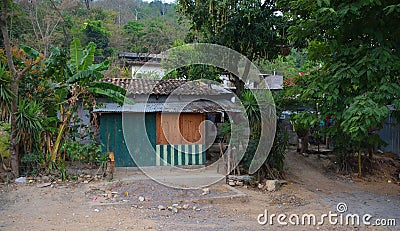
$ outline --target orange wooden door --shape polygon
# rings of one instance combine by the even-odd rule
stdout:
[[[204,125],[202,123],[205,119],[205,115],[196,113],[157,113],[156,123],[157,125],[157,144],[200,144],[204,143],[205,131]]]

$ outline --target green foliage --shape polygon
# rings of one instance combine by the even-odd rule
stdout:
[[[44,61],[46,68],[44,72],[45,77],[50,77],[52,81],[56,83],[60,83],[64,81],[65,81],[65,76],[69,76],[71,75],[70,71],[71,71],[67,64],[67,62],[69,58],[67,54],[67,50],[66,49],[62,49],[52,46],[50,49],[51,52],[49,57]],[[75,57],[71,57],[71,59],[77,60],[79,58]],[[57,86],[54,84],[52,84],[51,88],[55,88]]]
[[[66,84],[67,85],[63,86],[68,88],[70,84],[73,84],[81,87],[81,90],[85,91],[94,95],[104,96],[108,98],[121,104],[124,102],[124,98],[126,91],[122,88],[109,83],[97,82],[104,77],[102,71],[108,69],[110,63],[108,60],[98,64],[94,64],[94,52],[97,46],[93,43],[89,43],[85,50],[83,49],[79,40],[80,39],[74,39],[71,43],[70,50],[70,54],[71,58],[69,66],[70,71],[68,73],[72,73],[72,76],[67,76]],[[77,92],[77,95],[84,94],[84,92]]]
[[[288,137],[287,133],[279,129],[279,123],[278,128],[275,136],[273,145],[266,161],[260,168],[257,173],[260,179],[259,180],[267,178],[270,179],[276,179],[283,178],[284,172],[284,162],[286,150],[288,143]],[[257,137],[251,136],[244,156],[240,164],[241,169],[249,169],[251,163],[253,159],[255,153],[258,146],[259,141]]]
[[[274,179],[279,178],[283,178],[284,168],[284,161],[285,157],[286,149],[288,145],[288,134],[279,127],[281,123],[278,123],[278,128],[276,133],[275,136],[274,142],[266,162],[266,166],[267,172],[269,177]]]
[[[201,33],[203,38],[208,42],[224,45],[237,51],[248,57],[251,60],[261,57],[266,58],[272,58],[278,56],[280,48],[276,45],[284,45],[283,38],[281,34],[283,28],[280,28],[282,17],[274,15],[274,11],[270,4],[274,4],[268,1],[262,2],[254,0],[245,2],[239,1],[223,1],[209,0],[205,1],[183,0],[179,0],[179,10],[181,14],[192,22],[191,30],[197,31]]]
[[[0,107],[1,119],[4,120],[9,117],[8,116],[10,111],[10,105],[13,95],[13,94],[9,87],[10,80],[9,76],[6,71],[6,64],[1,64],[0,62]]]
[[[70,63],[70,67],[75,73],[79,73],[79,71],[86,70],[88,69],[94,71],[101,71],[107,69],[110,61],[106,61],[99,64],[93,65],[94,64],[96,45],[95,43],[91,42],[86,46],[86,50],[85,48],[84,50],[79,39],[75,39],[71,42],[70,49],[70,56],[71,58]]]
[[[353,139],[361,143],[362,140],[371,132],[373,128],[381,127],[383,123],[389,112],[389,109],[384,105],[379,105],[375,102],[368,96],[363,95],[354,98],[354,102],[351,103],[347,109],[343,114],[343,121],[341,124],[345,133],[351,135]]]
[[[253,133],[258,135],[261,131],[261,116],[258,102],[253,94],[254,93],[249,90],[247,90],[242,93],[241,97],[241,101],[245,110],[246,111],[250,127]]]
[[[7,158],[8,160],[10,157],[9,147],[10,139],[10,124],[4,122],[0,122],[0,156],[2,160],[3,160]]]
[[[144,26],[141,22],[135,21],[131,21],[129,22],[123,26],[125,33],[134,35],[138,36],[143,35]]]
[[[88,53],[94,53],[95,50],[90,49],[92,46],[92,48],[96,48],[97,46],[96,60],[99,61],[104,61],[107,57],[105,56],[103,51],[110,45],[109,35],[110,37],[110,35],[106,30],[103,25],[103,21],[101,20],[87,20],[84,24],[83,29],[82,29],[84,33],[86,36],[86,44],[90,45],[92,43],[94,44],[87,48]]]
[[[255,154],[258,147],[261,133],[261,118],[260,109],[259,105],[253,92],[247,90],[242,93],[241,97],[241,101],[246,111],[249,123],[250,129],[250,139],[245,153],[241,162],[240,163],[240,167],[247,170],[250,166]],[[268,157],[266,161],[257,172],[259,178],[282,178],[283,174],[284,156],[288,141],[288,135],[278,129],[274,138],[274,142]],[[239,133],[234,129],[241,129],[240,125],[234,127],[229,130],[227,125],[223,126],[224,130],[233,132],[230,134],[234,134]],[[263,99],[263,95],[259,95],[257,99]],[[267,94],[265,93],[257,93],[260,94]]]
[[[178,10],[184,19],[191,21],[191,32],[193,32],[187,40],[191,42],[198,41],[216,44],[228,47],[240,53],[245,56],[251,61],[259,59],[272,59],[277,57],[280,52],[281,48],[285,48],[287,42],[284,34],[287,26],[282,17],[275,13],[275,1],[261,1],[257,0],[241,1],[226,1],[208,0],[204,1],[190,0],[179,0]],[[235,75],[231,75],[236,88],[236,93],[240,95],[244,88],[244,83],[240,78]],[[243,76],[248,76],[249,65],[246,65]]]
[[[79,71],[77,70],[82,70],[83,68],[81,67],[84,61],[84,53],[80,40],[75,38],[71,43],[70,48],[70,68],[75,72]],[[86,55],[87,59],[90,59],[93,55],[93,54],[89,56]],[[89,52],[85,52],[88,54],[89,54]]]
[[[94,64],[94,52],[97,46],[93,43],[89,43],[86,49],[82,47],[79,39],[75,39],[71,42],[70,49],[70,61],[57,58],[61,53],[55,50],[56,54],[52,57],[53,59],[63,61],[62,66],[66,68],[66,72],[65,70],[60,77],[63,81],[59,84],[56,84],[56,93],[58,101],[57,103],[59,107],[60,122],[55,142],[51,151],[51,162],[54,163],[58,157],[60,144],[62,146],[62,140],[68,137],[64,135],[68,134],[69,126],[71,119],[74,119],[74,114],[77,110],[77,104],[79,101],[86,102],[90,102],[90,110],[95,106],[95,96],[101,96],[106,97],[121,104],[124,102],[124,98],[125,90],[109,83],[100,83],[99,80],[104,76],[102,71],[107,69],[109,65],[109,60],[98,64]],[[54,62],[50,61],[51,64],[61,64],[58,62]]]
[[[45,169],[45,155],[44,155],[41,153],[29,153],[22,156],[21,161],[23,165],[24,171],[28,174],[36,175],[44,171]]]
[[[57,168],[59,174],[59,178],[63,181],[65,181],[67,178],[67,170],[65,164],[61,163],[63,164],[59,164],[58,163]]]
[[[128,48],[129,51],[134,52],[138,52],[138,53],[146,51],[146,47],[144,47],[141,41],[144,34],[145,35],[143,22],[142,23],[138,21],[131,21],[129,22],[123,26],[124,32],[128,35],[126,36],[130,36],[129,43],[130,41],[130,45]]]
[[[229,140],[230,138],[231,131],[231,127],[232,127],[230,122],[228,121],[230,120],[228,120],[224,121],[224,122],[220,124],[221,134],[224,136],[225,140]]]
[[[308,78],[304,78],[304,82],[299,84],[303,88],[299,90],[305,97],[319,99],[321,103],[321,109],[324,114],[332,114],[341,121],[345,114],[350,115],[354,112],[346,112],[355,106],[362,112],[367,112],[369,107],[378,107],[382,111],[381,106],[389,104],[397,104],[398,100],[396,96],[400,90],[398,83],[399,79],[400,56],[398,47],[400,42],[398,33],[393,33],[391,26],[400,21],[400,16],[382,14],[382,10],[391,6],[391,1],[382,4],[372,1],[361,1],[341,3],[331,2],[318,2],[322,9],[312,11],[305,7],[305,1],[289,1],[289,5],[299,10],[306,9],[301,15],[301,19],[291,29],[293,38],[300,39],[306,37],[310,39],[309,47],[317,52],[312,52],[311,57],[321,59],[325,64],[321,70]],[[369,98],[370,103],[359,105],[359,98]],[[356,120],[359,124],[353,126],[365,126],[369,121]],[[369,15],[381,15],[380,20],[373,20]],[[372,106],[372,102],[376,102],[377,106]],[[317,9],[316,4],[310,8]],[[304,28],[300,31],[300,25]],[[346,120],[351,118],[347,115]],[[385,39],[381,40],[383,35]],[[349,123],[345,121],[344,125]]]
[[[305,137],[309,132],[311,127],[315,125],[318,125],[318,117],[316,114],[306,110],[297,113],[291,117],[291,122],[293,125],[294,129],[299,137]]]
[[[20,46],[20,50],[21,48],[26,54],[27,55],[32,58],[36,59],[37,58],[40,56],[40,53],[36,50],[31,47],[24,45],[21,44]]]
[[[68,140],[63,143],[63,144],[60,150],[61,152],[65,152],[65,153],[69,160],[74,161],[80,161],[85,163],[94,164],[98,164],[103,165],[107,162],[107,158],[105,158],[106,154],[102,152],[102,150],[101,146],[98,142],[92,141],[88,142],[84,144],[78,141],[74,141]]]
[[[131,71],[129,67],[120,67],[115,65],[111,65],[109,69],[106,71],[104,71],[104,75],[108,77],[109,78],[131,78]]]
[[[302,66],[303,66],[306,60],[307,56],[306,52],[304,50],[302,51],[297,51],[296,49],[292,49],[290,55],[284,56],[279,55],[277,58],[272,60],[264,59],[257,60],[256,63],[257,63],[261,73],[271,74],[275,73],[275,74],[287,76],[287,75],[291,75],[295,72],[299,73],[298,72],[298,69]]]
[[[120,51],[145,52],[158,53],[169,48],[175,39],[184,39],[188,30],[188,23],[184,20],[178,20],[178,15],[176,11],[176,4],[163,3],[159,1],[149,3],[140,1],[121,0],[115,1],[101,0],[92,2],[90,9],[86,8],[82,1],[35,1],[28,4],[18,1],[13,1],[12,12],[7,19],[11,38],[23,44],[28,45],[48,56],[48,47],[55,46],[66,49],[73,38],[79,38],[85,46],[92,41],[97,45],[96,62],[100,62]],[[141,35],[137,38],[130,33],[135,31],[131,26],[136,23],[141,25],[139,29]],[[124,25],[128,25],[125,30]]]
[[[324,64],[319,70],[296,81],[297,87],[297,95],[301,96],[303,100],[312,100],[319,102],[321,115],[332,116],[337,123],[327,129],[327,133],[335,140],[341,140],[341,136],[346,135],[348,147],[358,149],[359,172],[361,176],[361,151],[365,148],[369,148],[378,142],[372,131],[382,128],[382,120],[390,114],[385,105],[398,105],[399,101],[398,97],[400,73],[400,31],[392,29],[400,23],[400,15],[395,13],[399,3],[395,0],[382,2],[365,0],[349,1],[318,1],[312,2],[305,0],[298,1],[282,0],[278,4],[289,9],[286,13],[291,14],[294,23],[289,30],[291,40],[299,46],[308,47],[310,58]]]
[[[35,101],[33,100],[28,100],[24,99],[19,102],[17,113],[15,113],[16,117],[14,118],[16,119],[17,135],[16,133],[17,142],[21,142],[24,148],[25,154],[33,151],[38,151],[40,148],[40,142],[41,134],[43,131],[43,106]]]
[[[213,66],[202,64],[193,64],[175,69],[183,63],[196,63],[199,58],[201,54],[194,48],[185,44],[184,41],[176,40],[171,50],[167,52],[168,58],[162,61],[162,65],[167,73],[163,78],[170,79],[182,79],[193,80],[206,79],[216,81],[220,81],[219,77],[223,71],[218,68]]]

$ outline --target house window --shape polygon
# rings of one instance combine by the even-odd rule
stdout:
[[[204,140],[204,126],[202,123],[205,118],[205,114],[187,113],[157,113],[156,124],[157,127],[156,142],[158,145],[169,144],[173,145],[178,144],[202,144]]]

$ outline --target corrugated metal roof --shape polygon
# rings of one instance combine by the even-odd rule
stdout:
[[[117,55],[121,58],[125,58],[140,59],[146,58],[149,59],[163,59],[167,58],[167,55],[164,53],[160,54],[142,53],[136,53],[126,52],[122,52]]]
[[[94,109],[94,112],[101,113],[126,112],[189,112],[202,113],[232,111],[239,112],[240,110],[236,109],[235,105],[231,102],[227,100],[220,100],[216,103],[209,101],[197,101],[189,103],[189,104],[181,102],[155,103],[136,103],[132,105],[127,104],[120,106],[115,103],[109,103],[105,104],[105,107]]]
[[[99,81],[104,82],[111,83],[125,89],[132,94],[145,94],[168,95],[172,94],[179,95],[212,95],[231,94],[231,91],[227,90],[222,87],[215,84],[209,84],[198,81],[191,81],[172,79],[161,80],[141,79],[114,78],[113,78],[105,78]]]

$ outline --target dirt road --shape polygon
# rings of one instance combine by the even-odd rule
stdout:
[[[205,202],[196,201],[191,199],[201,196],[202,190],[193,190],[188,192],[176,191],[149,180],[134,183],[97,181],[88,184],[76,183],[57,183],[47,187],[38,188],[36,184],[1,185],[0,198],[0,230],[157,230],[274,230],[278,229],[283,230],[400,230],[400,187],[395,183],[389,183],[384,179],[374,182],[351,180],[338,178],[334,175],[326,173],[327,160],[320,159],[315,156],[304,157],[293,152],[289,152],[286,157],[286,168],[288,183],[276,192],[261,192],[255,189],[237,188],[248,195],[248,201],[244,202],[239,200],[225,201],[221,202],[217,200]],[[396,218],[397,226],[385,227],[358,225],[332,225],[327,222],[322,225],[289,226],[279,225],[275,219],[273,225],[260,225],[256,218],[267,210],[269,214],[314,214],[318,217],[322,214],[331,212],[338,213],[336,207],[339,202],[344,202],[347,206],[347,212],[342,214],[369,214],[373,216],[373,222],[377,218]],[[124,203],[94,203],[104,199],[95,195],[110,194],[115,189],[120,190],[118,196],[134,199]],[[226,193],[220,183],[210,187],[210,193]],[[167,208],[176,203],[179,207],[178,213],[174,213]],[[166,206],[166,210],[160,210],[158,205]],[[139,195],[143,195],[143,201],[139,200]]]

